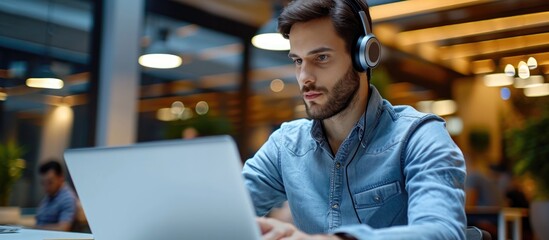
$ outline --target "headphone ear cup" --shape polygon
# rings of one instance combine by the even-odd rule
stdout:
[[[365,44],[366,46],[366,50],[364,53],[365,59],[366,57],[366,62],[369,68],[373,68],[377,67],[381,59],[381,45],[377,38],[373,35],[369,34]]]
[[[363,57],[365,49],[366,43],[364,40],[364,36],[360,36],[356,43],[354,48],[353,51],[353,65],[355,70],[359,72],[363,72],[367,69],[367,65],[364,57]]]
[[[369,33],[368,35],[360,37],[357,42],[354,53],[353,62],[354,67],[357,71],[362,72],[369,68],[375,68],[379,64],[381,57],[381,45],[375,36]]]

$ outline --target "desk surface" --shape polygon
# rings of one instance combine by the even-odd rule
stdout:
[[[62,240],[60,239],[67,240],[85,240],[83,239],[90,240],[94,238],[91,234],[79,233],[66,232],[50,231],[40,230],[26,229],[22,229],[16,233],[0,233],[0,240],[8,240],[6,239],[13,240]]]

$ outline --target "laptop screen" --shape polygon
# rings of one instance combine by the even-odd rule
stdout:
[[[235,142],[228,135],[187,140],[177,140],[139,144],[123,147],[77,149],[65,151],[65,159],[77,192],[80,198],[95,240],[122,239],[260,239],[259,229],[256,224],[252,203],[244,185],[241,173],[241,162]]]

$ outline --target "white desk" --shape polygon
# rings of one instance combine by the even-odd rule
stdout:
[[[29,229],[22,229],[16,233],[0,233],[0,240],[60,240],[62,239],[65,240],[93,240],[93,235],[89,234],[81,233],[63,232],[39,230]]]

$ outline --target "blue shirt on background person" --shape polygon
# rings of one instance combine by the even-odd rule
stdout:
[[[312,234],[331,232],[343,232],[359,239],[416,239],[418,235],[426,239],[463,239],[466,222],[464,203],[465,162],[461,151],[454,143],[445,129],[445,122],[435,115],[420,113],[410,107],[394,106],[382,99],[375,87],[370,86],[372,90],[366,113],[365,126],[363,114],[334,157],[326,140],[320,120],[298,120],[282,124],[254,156],[245,163],[243,174],[258,216],[265,216],[275,204],[288,200],[295,225],[302,231]],[[349,190],[354,197],[354,209]],[[385,228],[391,226],[403,226],[394,228]]]
[[[74,221],[76,213],[76,203],[77,199],[74,193],[68,186],[64,185],[58,192],[55,196],[47,196],[43,198],[39,205],[36,216],[36,225],[41,226],[53,224],[56,224],[60,222],[67,222],[71,223]]]

